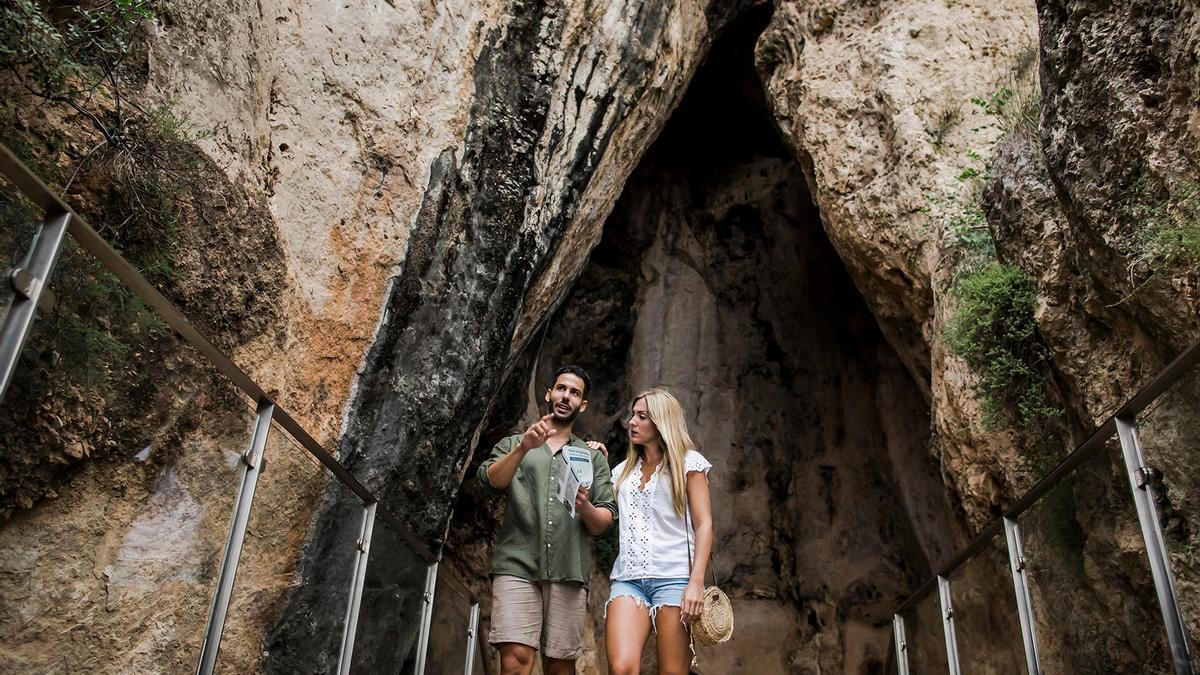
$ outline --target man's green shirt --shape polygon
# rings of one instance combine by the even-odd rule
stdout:
[[[564,461],[560,451],[553,454],[546,444],[527,452],[507,490],[495,490],[487,477],[487,468],[509,453],[520,443],[521,435],[514,435],[500,441],[478,471],[479,480],[494,491],[507,493],[508,501],[503,524],[494,553],[492,573],[510,575],[532,581],[580,581],[586,586],[588,575],[587,533],[580,517],[572,518],[566,506],[557,498],[559,464]],[[598,507],[605,508],[617,515],[610,468],[602,453],[592,450],[593,482],[588,492],[590,501]],[[573,434],[566,444],[581,448],[588,446]]]

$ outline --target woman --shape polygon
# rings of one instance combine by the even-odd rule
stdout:
[[[662,389],[651,389],[635,397],[629,422],[630,447],[626,460],[613,469],[619,516],[619,552],[611,575],[612,585],[606,613],[607,656],[611,675],[638,674],[644,645],[652,629],[656,631],[659,674],[687,675],[692,654],[688,626],[703,609],[703,581],[713,541],[710,498],[707,477],[711,464],[696,450],[687,430],[681,406],[674,396]],[[694,561],[689,565],[689,549]]]

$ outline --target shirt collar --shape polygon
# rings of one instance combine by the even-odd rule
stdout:
[[[561,454],[563,448],[569,445],[574,447],[587,448],[586,444],[580,439],[572,433],[569,437],[567,442],[551,455],[554,456]],[[542,445],[547,445],[547,442]]]

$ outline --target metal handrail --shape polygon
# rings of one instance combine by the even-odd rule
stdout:
[[[1070,475],[1072,471],[1098,453],[1109,439],[1116,435],[1118,418],[1129,419],[1136,417],[1168,389],[1190,372],[1200,361],[1200,341],[1185,350],[1102,424],[1082,443],[1021,497],[1000,517],[988,524],[973,540],[919,587],[895,609],[895,613],[905,612],[936,590],[938,576],[947,577],[990,544],[993,539],[1005,533],[1004,518],[1016,519]]]
[[[48,215],[70,214],[66,229],[86,250],[116,276],[143,302],[153,309],[188,344],[199,352],[206,360],[254,401],[275,403],[273,417],[295,440],[363,501],[364,505],[377,504],[376,514],[397,531],[420,557],[432,564],[438,557],[387,507],[330,453],[323,448],[304,428],[247,374],[209,340],[163,295],[151,284],[56,193],[35,174],[4,144],[0,142],[0,173],[6,176],[20,192]]]

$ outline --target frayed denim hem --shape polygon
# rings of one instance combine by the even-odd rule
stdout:
[[[642,598],[633,594],[622,594],[611,597],[606,601],[604,609],[604,617],[606,620],[609,606],[615,600],[622,597],[628,597],[634,600],[635,604],[640,607],[648,609],[648,606]]]
[[[604,618],[607,619],[607,614],[609,606],[616,598],[627,597],[633,599],[636,605],[647,610],[651,621],[653,633],[657,634],[657,627],[656,623],[657,613],[662,607],[682,607],[677,603],[662,603],[654,606],[650,606],[639,596],[632,594],[620,594],[607,600],[604,609]]]

